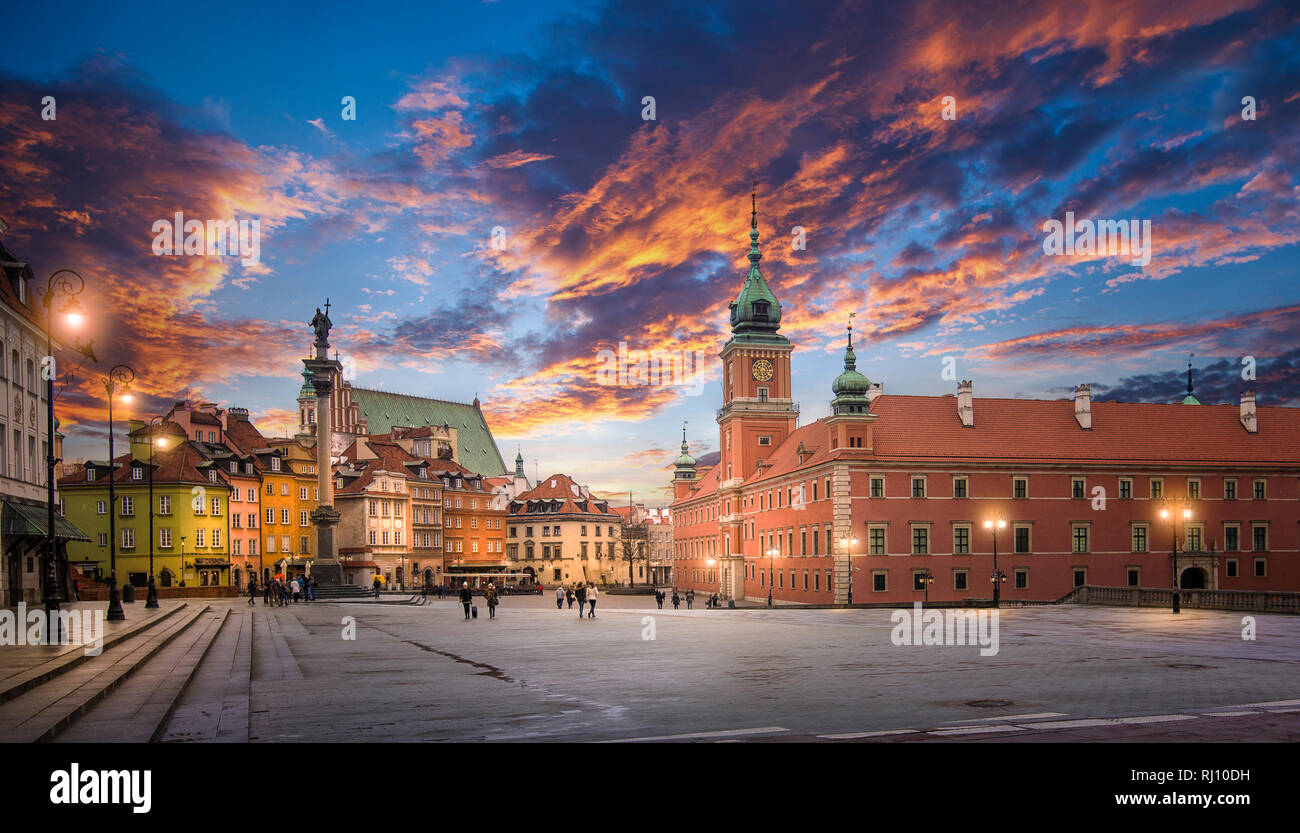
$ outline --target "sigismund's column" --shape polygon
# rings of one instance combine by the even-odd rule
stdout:
[[[312,322],[317,336],[314,346],[315,355],[304,363],[311,372],[316,399],[316,446],[319,504],[310,517],[317,530],[317,551],[311,567],[311,574],[320,585],[342,585],[342,574],[334,538],[335,528],[339,522],[340,514],[333,506],[333,481],[331,467],[331,451],[332,431],[330,407],[330,395],[335,374],[341,374],[342,367],[340,362],[328,358],[329,352],[328,333],[332,324],[328,317],[329,304],[327,299],[325,315],[318,308]]]

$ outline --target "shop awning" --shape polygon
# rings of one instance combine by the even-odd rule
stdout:
[[[24,504],[6,501],[0,514],[0,523],[6,536],[25,536],[43,539],[49,538],[47,522],[48,508],[44,506]],[[56,512],[55,519],[55,536],[57,540],[90,542],[89,536]]]
[[[217,557],[195,557],[195,565],[198,567],[220,567],[224,568],[230,566],[230,562],[225,559]]]

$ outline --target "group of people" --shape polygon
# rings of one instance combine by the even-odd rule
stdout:
[[[489,582],[484,591],[485,602],[488,608],[489,618],[495,619],[495,610],[499,602],[499,592],[493,583]],[[466,621],[471,619],[471,610],[473,606],[473,592],[470,588],[468,582],[464,582],[458,596],[463,606]],[[474,618],[477,618],[477,612],[476,607],[473,611]]]
[[[595,585],[579,582],[573,587],[557,586],[556,595],[557,609],[563,610],[567,601],[568,609],[572,609],[575,599],[578,603],[580,619],[584,618],[584,607],[590,607],[586,614],[586,618],[594,618],[596,606],[599,594]]]
[[[679,609],[681,602],[685,601],[688,609],[693,609],[695,594],[693,589],[688,589],[683,596],[677,588],[673,588],[671,598],[674,609]],[[716,592],[710,594],[706,601],[706,607],[713,608],[721,607],[720,595]],[[667,594],[662,590],[656,590],[655,595],[658,608],[662,610]]]
[[[281,606],[301,601],[315,601],[317,584],[314,578],[307,576],[286,581],[277,577],[263,584],[262,589],[265,604]],[[250,576],[248,588],[250,606],[254,606],[258,588],[256,577]]]

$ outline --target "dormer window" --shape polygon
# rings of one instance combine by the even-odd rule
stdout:
[[[138,466],[133,466],[131,476],[132,480],[138,481],[143,479],[143,469]]]
[[[272,457],[270,463],[271,461],[271,470],[276,472],[280,471],[280,459],[277,457]]]
[[[753,316],[755,321],[760,321],[764,322],[768,321],[769,311],[769,304],[765,301],[756,301],[752,303]]]
[[[93,482],[96,478],[96,470],[92,467],[87,467],[86,472],[86,478],[88,482]]]

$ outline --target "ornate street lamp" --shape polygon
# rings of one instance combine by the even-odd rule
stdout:
[[[110,621],[121,621],[126,619],[122,605],[116,577],[116,550],[117,546],[115,525],[116,509],[114,488],[115,470],[113,431],[113,397],[119,386],[123,388],[122,398],[126,401],[130,401],[129,385],[135,378],[135,373],[128,365],[120,364],[113,367],[103,381],[108,397],[109,446],[109,482],[110,562],[110,601],[106,618]]]
[[[774,547],[767,550],[765,554],[769,557],[769,568],[768,585],[769,591],[767,603],[769,608],[773,606],[773,597],[772,593],[774,580],[773,560],[780,550]]]
[[[55,366],[52,341],[53,309],[55,298],[61,294],[69,300],[62,307],[68,324],[76,328],[84,319],[84,314],[75,298],[84,290],[85,282],[78,272],[68,269],[60,269],[51,274],[42,295],[42,302],[46,309],[46,354],[42,364],[42,374],[46,383],[47,427],[47,540],[46,544],[47,566],[44,584],[43,602],[49,626],[47,632],[55,643],[60,641],[58,610],[60,606],[59,578],[56,563],[55,497],[56,479],[54,393]],[[92,345],[78,346],[77,350],[94,361]]]
[[[997,564],[997,531],[1006,527],[1006,521],[1000,516],[995,519],[985,519],[984,524],[985,528],[991,530],[993,535],[993,572],[991,576],[991,581],[993,585],[994,603],[995,608],[1000,606],[1000,587],[1006,580],[1006,574],[999,570]]]
[[[848,605],[853,605],[853,580],[852,547],[858,543],[858,538],[845,536],[840,539],[840,543],[846,552],[848,557],[848,588],[847,601]]]
[[[929,586],[933,583],[934,579],[932,571],[928,567],[922,569],[918,574],[920,577],[924,587],[925,594],[924,603],[928,606],[928,592]]]
[[[155,543],[154,530],[155,501],[153,488],[154,466],[154,451],[155,445],[160,448],[166,447],[166,437],[159,437],[155,439],[155,427],[160,427],[165,421],[164,417],[155,417],[149,421],[148,426],[149,447],[150,445],[148,487],[149,491],[149,579],[146,608],[150,609],[159,608],[155,576],[154,547]]]
[[[1180,513],[1184,521],[1184,527],[1192,515],[1191,509],[1185,506],[1180,506],[1175,502],[1166,501],[1166,508],[1161,510],[1161,518],[1169,520],[1171,524],[1171,549],[1172,587],[1172,613],[1177,614],[1181,613],[1180,586],[1177,564],[1178,541],[1177,528],[1177,523]]]

